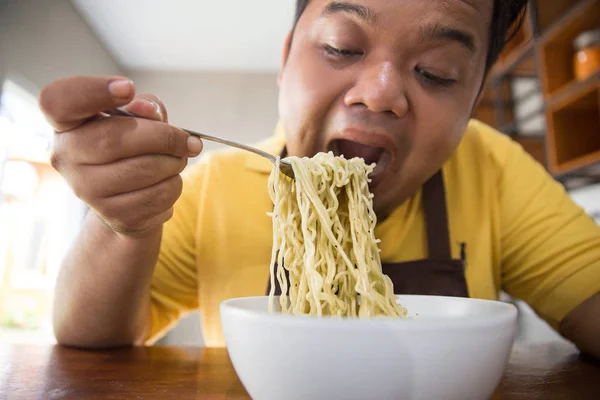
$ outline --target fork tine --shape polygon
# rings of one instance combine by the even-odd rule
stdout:
[[[280,172],[287,176],[293,180],[295,180],[295,175],[291,164],[283,160],[280,160],[279,168]]]

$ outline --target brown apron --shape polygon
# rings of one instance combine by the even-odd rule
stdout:
[[[441,169],[423,185],[423,203],[425,215],[429,259],[398,263],[382,263],[382,271],[392,280],[395,294],[437,295],[442,296],[469,297],[465,276],[465,244],[461,242],[461,259],[452,259],[451,254],[444,181]],[[276,296],[281,294],[280,286],[276,279]],[[268,295],[270,288],[270,281],[267,290]]]

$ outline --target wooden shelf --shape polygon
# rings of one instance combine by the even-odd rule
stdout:
[[[543,6],[538,5],[538,14],[545,13],[545,17],[549,20],[547,24],[543,24],[540,19],[540,28],[541,34],[540,43],[549,42],[558,38],[565,29],[565,27],[572,27],[577,26],[577,20],[583,16],[592,12],[595,6],[597,6],[598,0],[536,0],[539,2],[544,1]]]
[[[592,153],[581,156],[568,161],[561,164],[559,168],[556,168],[553,172],[559,176],[585,167],[600,162],[600,150],[599,150]]]
[[[492,82],[501,80],[503,78],[508,75],[521,76],[537,76],[536,68],[534,56],[534,42],[532,39],[522,43],[511,51],[494,66],[490,75]]]
[[[563,17],[574,7],[583,1],[577,0],[535,0],[537,4],[537,20],[539,31],[543,33],[548,31],[560,24],[559,20]]]
[[[600,71],[595,74],[582,81],[573,80],[558,91],[547,100],[547,109],[553,110],[563,108],[580,97],[584,94],[596,88],[600,88]]]
[[[600,0],[530,0],[531,7],[522,28],[515,36],[515,40],[509,44],[490,73],[485,92],[474,116],[502,131],[518,142],[556,177],[561,179],[600,164],[600,72],[582,81],[575,80],[574,67],[575,51],[573,43],[578,35],[585,31],[600,28]],[[518,98],[510,89],[515,78],[532,77],[539,80],[541,88]],[[531,137],[519,131],[524,119],[538,118],[545,117],[545,126],[538,127],[546,131],[544,137]],[[514,108],[541,95],[543,102],[539,110],[517,118]],[[600,169],[596,169],[595,175],[600,176]]]
[[[549,160],[549,168],[554,174],[559,175],[600,162],[600,79],[594,83],[580,84],[573,87],[568,94],[547,111]]]
[[[545,98],[549,98],[574,80],[574,64],[575,52],[573,43],[577,36],[585,31],[600,28],[600,0],[584,0],[576,5],[546,32],[542,36],[539,43],[540,66]]]
[[[560,179],[579,178],[591,179],[596,178],[600,179],[600,163],[596,163],[588,166],[577,169],[565,174],[561,175]]]

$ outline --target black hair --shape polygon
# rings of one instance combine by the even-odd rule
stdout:
[[[517,32],[523,19],[528,0],[494,0],[494,4],[490,30],[490,37],[486,65],[486,73],[498,59],[505,46]],[[295,28],[299,20],[306,8],[310,0],[296,0],[296,9],[293,28]]]

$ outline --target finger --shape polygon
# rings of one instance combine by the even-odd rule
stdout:
[[[79,76],[61,79],[53,82],[43,88],[39,98],[39,106],[56,132],[64,132],[79,126],[90,118],[103,111],[122,106],[129,103],[133,98],[135,91],[134,83],[124,77],[87,77]]]
[[[145,93],[136,95],[134,100],[129,104],[123,107],[124,110],[131,112],[143,118],[153,119],[164,122],[168,122],[168,114],[166,108],[158,96]]]
[[[150,187],[105,199],[97,206],[97,210],[105,219],[112,226],[122,231],[142,231],[150,228],[152,224],[156,222],[155,218],[171,208],[180,196],[182,191],[182,181],[181,176],[177,175]]]
[[[67,176],[69,183],[77,197],[84,199],[106,198],[140,190],[149,187],[181,173],[187,165],[187,159],[161,155],[146,155],[138,157],[124,159],[110,164],[81,166],[77,170],[77,176]]]
[[[60,158],[68,158],[69,162],[76,164],[105,164],[114,162],[118,160],[149,154],[156,154],[169,155],[177,157],[191,157],[199,154],[202,149],[187,144],[194,141],[188,133],[164,123],[141,118],[121,117],[107,117],[90,122],[76,131],[65,132],[55,137],[55,154],[53,158],[60,163]]]

